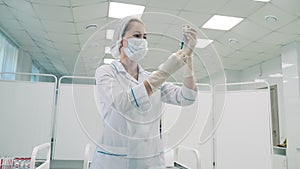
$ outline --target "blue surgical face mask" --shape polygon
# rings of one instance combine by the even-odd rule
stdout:
[[[143,59],[146,55],[148,51],[148,43],[145,39],[137,38],[130,38],[126,40],[128,41],[128,47],[124,48],[124,51],[128,58],[133,61],[137,62]]]

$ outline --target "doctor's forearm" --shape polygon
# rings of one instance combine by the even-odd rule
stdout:
[[[194,77],[192,76],[188,76],[190,77],[185,77],[184,80],[184,85],[188,88],[196,91],[197,89],[195,83]]]

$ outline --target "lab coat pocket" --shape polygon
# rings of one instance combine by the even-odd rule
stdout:
[[[127,169],[128,163],[128,159],[124,156],[112,153],[107,152],[102,149],[98,147],[94,156],[91,167],[90,169]],[[119,151],[123,151],[123,152],[125,151],[121,150]],[[122,149],[124,148],[119,148]],[[115,147],[114,149],[116,149]]]

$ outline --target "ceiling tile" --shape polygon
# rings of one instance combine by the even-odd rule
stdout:
[[[224,68],[227,70],[236,70],[234,71],[242,70],[248,67],[250,67],[248,66],[252,64],[251,63],[249,64],[250,63],[245,61],[240,63],[234,64],[230,64],[232,63],[226,64],[224,64]]]
[[[229,58],[225,58],[227,59],[223,59],[222,62],[225,69],[233,70],[237,70],[235,69],[239,70],[239,68],[236,68],[236,66],[237,64],[231,61],[233,60]]]
[[[89,1],[85,0],[70,0],[70,2],[72,6],[73,7],[82,6],[96,4],[103,2],[107,2],[107,0],[87,0]]]
[[[280,53],[277,54],[273,53],[258,53],[258,54],[254,56],[247,60],[254,62],[253,63],[253,65],[256,64],[264,62],[264,61],[272,59],[272,58],[280,56]]]
[[[271,30],[265,28],[261,26],[260,26],[253,22],[248,20],[249,19],[246,19],[243,21],[231,30],[231,31],[244,36],[246,38],[252,41],[256,41],[258,39],[271,32]]]
[[[64,61],[66,69],[68,70],[68,74],[73,75],[75,75],[73,73],[74,65],[70,62],[66,62]]]
[[[165,20],[165,18],[169,18],[168,19],[176,17],[179,13],[179,11],[174,9],[157,8],[148,6],[147,5],[144,11],[143,16],[143,17],[146,16],[148,18],[152,18],[150,19],[154,21],[152,22],[161,22],[166,21],[168,23],[169,20]],[[160,18],[158,21],[157,17],[160,16],[159,18]],[[160,19],[162,18],[163,20]],[[167,16],[168,15],[170,16]]]
[[[238,63],[242,60],[249,59],[250,61],[250,58],[255,56],[259,54],[256,52],[248,52],[240,50],[238,50],[236,51],[235,52],[231,54],[227,57],[225,58],[230,58],[234,60],[236,64],[237,63]]]
[[[24,41],[31,40],[31,39],[27,32],[24,30],[11,29],[10,32],[9,30],[11,36],[13,36],[14,40],[19,41]]]
[[[230,16],[241,17],[246,17],[258,10],[259,8],[263,6],[263,3],[258,3],[252,0],[231,0],[228,2],[217,11],[217,14]]]
[[[155,45],[159,43],[161,38],[162,38],[162,35],[158,34],[154,34],[148,33],[147,38],[148,44],[149,46],[147,47],[152,48],[157,46]]]
[[[161,32],[163,36],[167,36],[174,41],[179,45],[181,42],[183,37],[182,32],[182,26],[180,25],[172,25],[165,31],[167,32]]]
[[[51,60],[55,57],[59,57],[58,53],[56,49],[45,46],[41,46],[43,47],[40,47],[43,52],[48,56],[51,56],[49,60]]]
[[[48,35],[51,41],[52,40],[55,44],[56,42],[61,43],[78,43],[77,35],[73,34],[74,35],[60,33],[48,32]]]
[[[78,38],[79,40],[80,46],[82,46],[86,43],[88,42],[89,38],[91,38],[89,42],[93,40],[99,39],[103,39],[101,40],[105,39],[105,35],[103,32],[103,35],[98,37],[90,37],[95,33],[93,32],[86,32],[88,33],[80,34],[79,33]]]
[[[219,42],[215,41],[214,40],[213,45],[220,56],[226,56],[234,52],[235,50],[235,49],[231,47],[227,44],[223,44]]]
[[[282,0],[272,0],[271,3],[284,10],[286,10],[284,11],[291,14],[295,14],[299,16],[300,16],[300,9],[299,11],[300,1],[298,0],[287,0],[289,1],[285,0],[284,1]]]
[[[180,12],[179,17],[184,20],[186,20],[192,24],[198,26],[196,27],[200,27],[213,15],[208,14],[192,12],[185,11],[181,11],[183,12]]]
[[[158,49],[169,51],[167,52],[170,54],[172,53],[175,52],[180,49],[180,42],[176,40],[172,37],[170,37],[164,36],[166,37],[162,37],[159,42],[157,46]]]
[[[47,32],[43,31],[40,31],[38,28],[37,30],[33,29],[29,30],[30,29],[26,29],[26,30],[33,39],[42,39],[40,38],[50,40],[48,35]]]
[[[105,3],[101,3],[90,5],[84,6],[80,6],[72,8],[74,17],[74,21],[77,22],[88,21],[90,20],[99,18],[107,16],[108,12],[108,4],[106,1]]]
[[[259,62],[251,60],[244,60],[242,61],[238,64],[235,65],[233,70],[242,70],[252,66],[258,64]]]
[[[8,32],[14,33],[13,32],[12,30],[22,30],[22,27],[18,21],[10,19],[0,19],[0,27],[4,29]]]
[[[162,0],[148,0],[147,6],[158,8],[169,9],[174,9],[176,10],[181,9],[186,5],[186,1],[178,1],[170,0],[166,0],[160,1]]]
[[[298,17],[298,19],[292,22],[278,30],[278,31],[283,32],[289,33],[300,34],[300,20]]]
[[[234,50],[239,49],[245,46],[251,42],[251,41],[241,35],[238,34],[231,31],[229,31],[224,34],[224,35],[217,39],[217,41],[218,41],[223,44],[227,45],[231,48],[236,49]],[[231,42],[230,42],[231,40],[235,42]],[[238,41],[236,42],[234,41]]]
[[[11,10],[15,10],[15,9],[8,7],[4,5],[0,5],[0,17],[1,21],[3,19],[16,19],[14,15],[13,14],[12,12],[11,14]]]
[[[104,46],[100,45],[93,46],[91,45],[87,45],[82,51],[81,49],[80,55],[79,53],[78,58],[85,60],[91,60],[91,59],[96,57],[96,58],[100,57],[101,58],[105,56],[106,55],[105,53]]]
[[[247,18],[250,20],[251,20],[259,25],[261,25],[272,30],[275,30],[283,26],[296,19],[298,17],[289,14],[283,11],[277,7],[269,3],[268,3],[257,11],[252,15]],[[273,22],[267,22],[264,17],[268,15],[272,15],[277,17],[278,18],[277,22],[271,23]]]
[[[31,20],[27,22],[20,21],[20,25],[22,25],[22,29],[23,27],[26,31],[31,32],[36,32],[33,34],[37,34],[39,32],[45,32],[45,31],[42,24],[41,24],[39,20],[35,19]],[[46,34],[39,34],[42,35],[46,37]]]
[[[156,23],[151,23],[145,22],[146,32],[147,32],[149,36],[159,36],[167,34],[168,28],[172,25],[168,24],[160,23],[154,24]]]
[[[74,44],[60,43],[55,43],[55,47],[58,49],[63,50],[72,50],[76,51],[80,50],[80,48],[79,44]]]
[[[40,52],[40,48],[38,48],[38,47],[34,45],[33,46],[31,45],[25,44],[23,45],[19,48],[23,48],[22,49],[29,52],[31,56],[32,55],[35,53],[39,53],[37,52],[42,53]]]
[[[18,20],[21,26],[21,28],[23,28],[28,31],[39,31],[43,30],[43,26],[38,18],[34,16],[32,16],[21,11],[15,10],[13,11],[12,11]]]
[[[46,20],[42,20],[43,25],[46,31],[49,32],[62,33],[71,34],[75,34],[76,32],[75,28],[75,24],[74,23],[66,22],[50,21]]]
[[[3,0],[8,6],[12,8],[23,12],[32,16],[35,16],[35,14],[32,7],[31,3],[24,0]]]
[[[53,54],[55,50],[56,52],[55,45],[51,42],[43,39],[39,39],[39,40],[34,39],[35,42],[38,47],[41,48],[42,51],[48,54],[52,52]]]
[[[107,18],[96,18],[98,19],[88,20],[90,21],[77,22],[75,23],[76,31],[78,34],[82,34],[91,31],[89,30],[87,30],[86,27],[87,26],[91,24],[96,24],[97,26],[97,28],[93,30],[91,30],[93,32],[98,31],[100,29],[105,29],[106,27],[105,23],[106,25]]]
[[[65,7],[49,5],[37,4],[33,4],[33,7],[36,12],[36,14],[39,18],[47,20],[56,21],[60,21],[73,22],[73,20],[72,9],[69,7]]]
[[[204,1],[194,0],[190,0],[187,4],[183,9],[189,11],[200,12],[210,14],[215,14],[221,7],[225,5],[228,0],[216,0]]]
[[[275,51],[273,52],[265,53],[261,53],[260,56],[261,60],[264,61],[272,59],[276,57],[280,57],[281,53],[280,55],[280,51],[279,53]]]
[[[249,44],[242,48],[240,49],[242,50],[252,52],[260,52],[258,53],[264,52],[277,51],[281,52],[280,51],[281,46],[279,45],[275,45],[271,43],[265,43],[257,42],[253,42]]]
[[[78,58],[79,52],[80,51],[68,50],[69,51],[63,50],[58,50],[58,52],[60,55],[61,56],[65,59],[66,58],[70,59],[68,60],[71,61],[73,60],[74,64],[75,63],[77,56]]]
[[[121,19],[114,18],[106,17],[107,21],[106,19],[106,23],[105,28],[110,29],[114,29],[115,28],[115,24]]]
[[[31,2],[39,4],[47,5],[60,6],[70,6],[70,4],[69,0],[31,0]]]
[[[66,68],[64,64],[61,64],[64,62],[61,60],[56,60],[58,61],[52,60],[51,61],[52,63],[56,69],[57,70],[62,74],[67,75],[69,74],[69,72]]]
[[[30,55],[34,58],[39,58],[39,61],[47,62],[47,58],[43,56],[45,55],[41,52],[32,52]]]
[[[295,40],[297,36],[298,35],[289,34],[285,34],[278,32],[275,31],[271,33],[258,40],[258,42],[270,43],[278,45],[284,45]]]
[[[209,39],[215,40],[224,35],[226,32],[224,31],[219,30],[207,29],[202,28],[198,34],[208,38]]]
[[[164,52],[159,50],[151,50],[147,55],[141,62],[140,64],[142,65],[144,69],[149,69],[153,68],[157,69],[158,66],[166,60],[169,55],[169,53],[168,52]]]

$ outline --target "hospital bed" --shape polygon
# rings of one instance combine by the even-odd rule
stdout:
[[[44,144],[39,145],[35,147],[34,147],[31,157],[30,169],[49,169],[50,167],[50,143],[46,143]],[[40,151],[42,150],[46,150],[47,152],[47,156],[45,162],[44,160],[42,161],[37,160],[37,156],[39,152]]]

